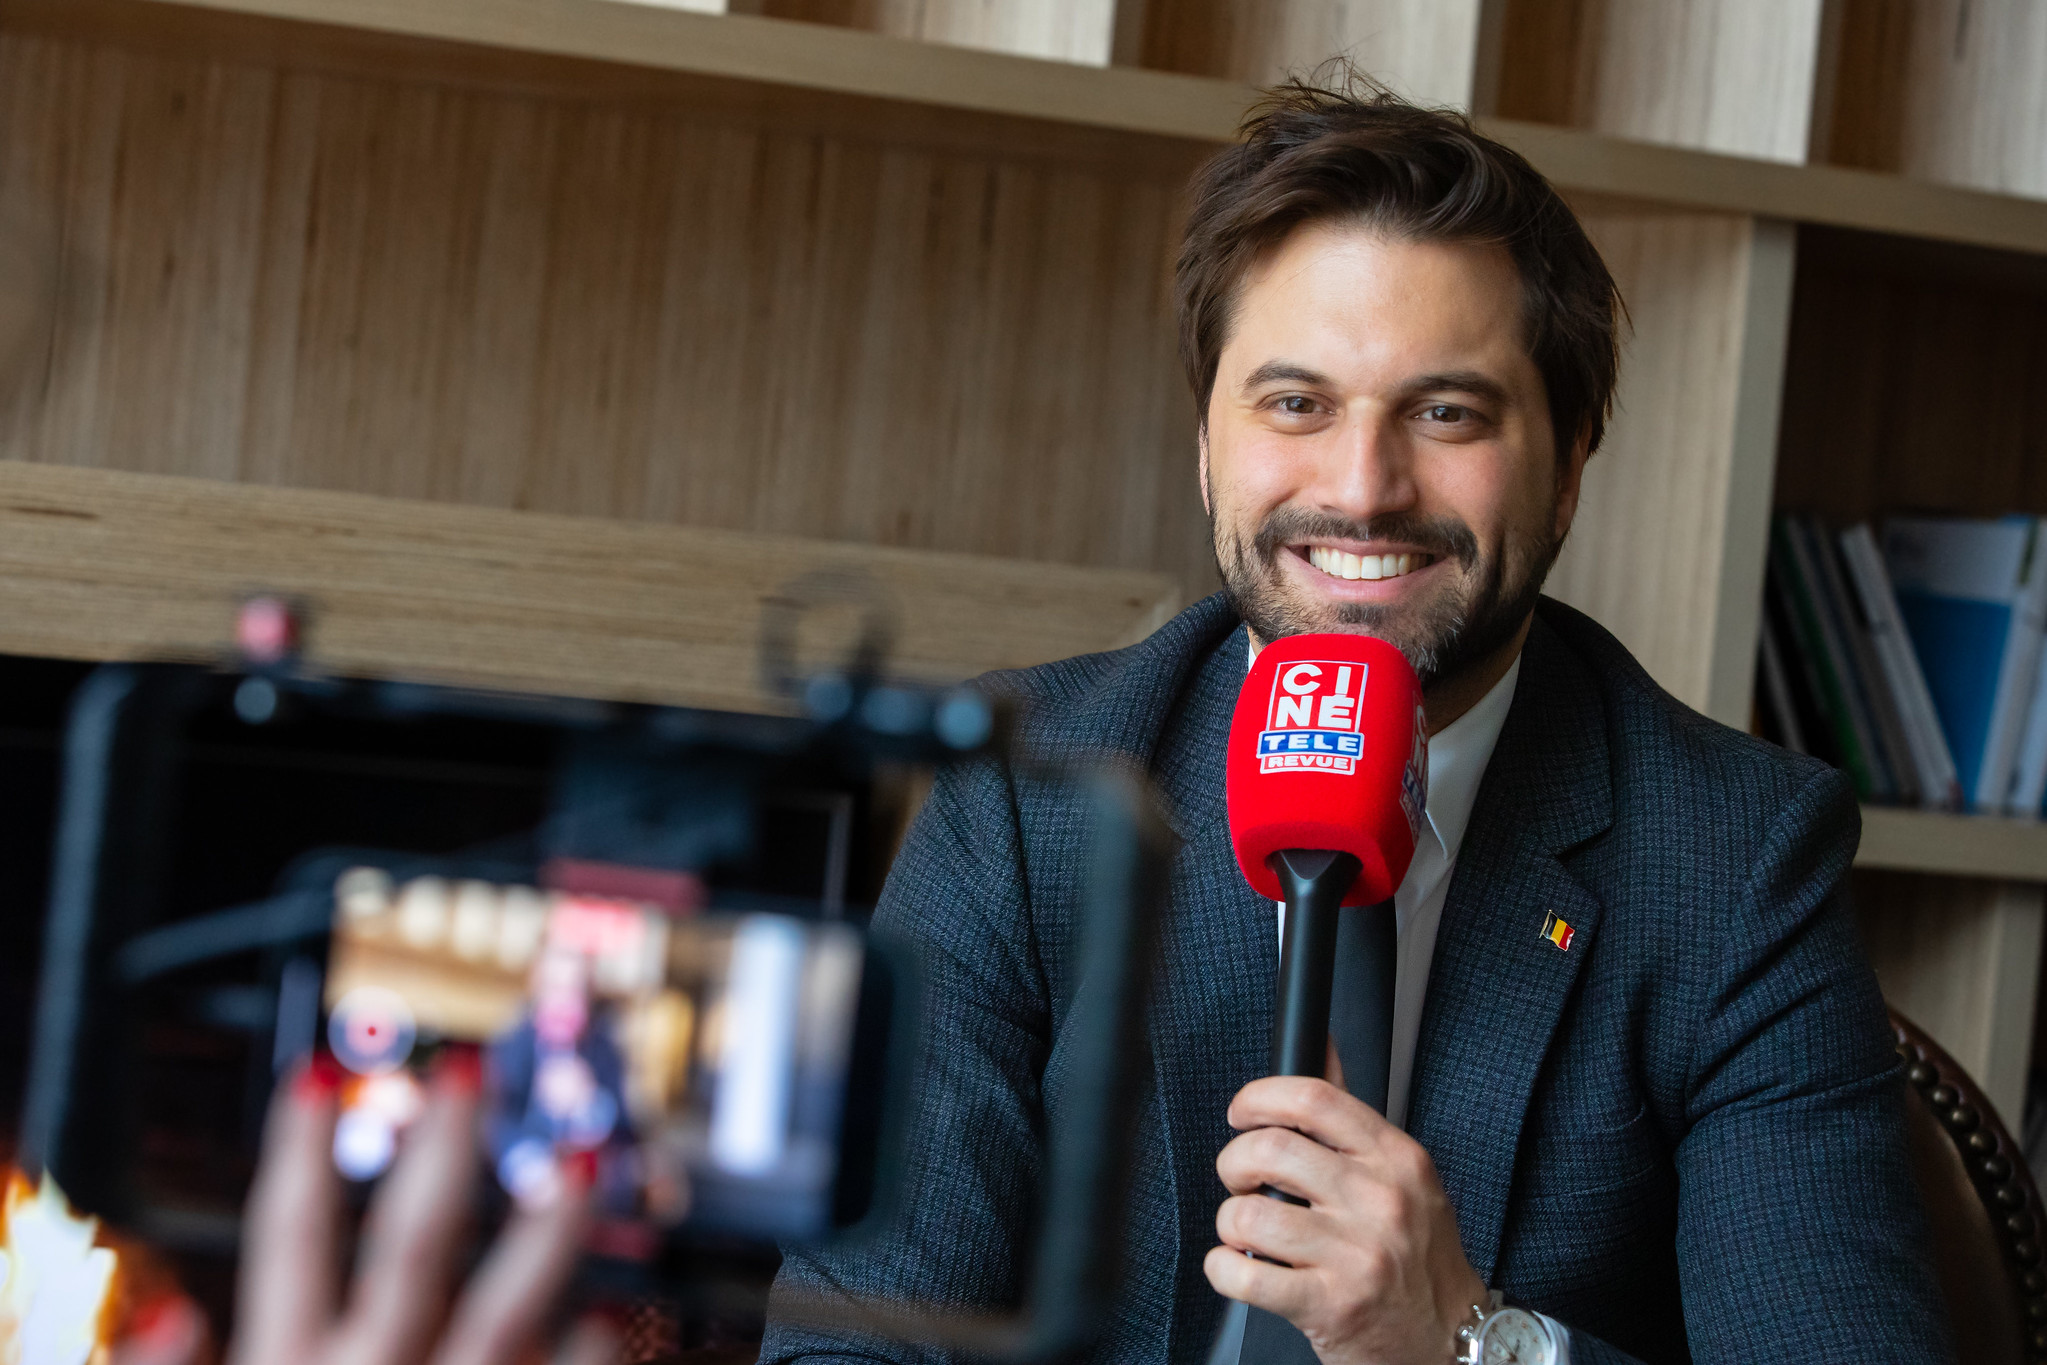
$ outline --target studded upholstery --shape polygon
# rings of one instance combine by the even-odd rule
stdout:
[[[1935,1264],[1952,1321],[1958,1356],[1974,1365],[2007,1365],[2047,1361],[2047,1264],[2043,1264],[2042,1238],[2047,1222],[2028,1164],[1987,1098],[1953,1058],[1895,1008],[1889,1013],[1893,1032],[1916,1102],[1908,1106],[1908,1133],[1914,1169],[1927,1210]]]

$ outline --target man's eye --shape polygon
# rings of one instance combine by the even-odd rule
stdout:
[[[1290,415],[1312,415],[1315,410],[1314,400],[1303,395],[1288,395],[1280,398],[1277,403],[1277,407]]]
[[[1430,422],[1455,423],[1466,419],[1471,415],[1469,410],[1457,405],[1443,404],[1434,404],[1424,409],[1422,416]]]

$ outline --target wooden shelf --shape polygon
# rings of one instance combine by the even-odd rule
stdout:
[[[1863,830],[1856,866],[2006,880],[2047,882],[2047,821],[1951,814],[1887,807],[1863,806]]]
[[[320,25],[328,30],[626,66],[1124,133],[1209,143],[1228,140],[1257,92],[1241,83],[1132,68],[1097,68],[887,37],[837,27],[750,17],[693,14],[637,0],[178,0],[0,0],[0,25],[69,28],[163,40],[183,24],[232,17],[259,24]],[[2047,201],[1978,192],[1853,169],[1786,164],[1700,152],[1518,121],[1486,120],[1485,130],[1520,151],[1568,192],[1649,204],[1737,213],[2047,254]]]
[[[309,606],[311,663],[337,673],[749,712],[782,711],[786,703],[761,691],[758,644],[769,602],[790,583],[830,574],[890,613],[895,629],[890,671],[940,682],[1120,646],[1148,636],[1181,606],[1172,583],[1160,575],[368,496],[0,461],[0,652],[72,659],[212,662],[230,656],[235,603],[253,590],[286,593]],[[824,606],[803,627],[803,663],[844,658],[858,625],[853,610]]]

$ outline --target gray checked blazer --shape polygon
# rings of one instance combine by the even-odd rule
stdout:
[[[1937,1362],[1952,1358],[1902,1134],[1902,1093],[1877,985],[1858,945],[1844,890],[1860,819],[1840,774],[1702,718],[1663,693],[1607,631],[1547,598],[1539,604],[1512,707],[1479,792],[1441,921],[1415,1063],[1409,1130],[1430,1152],[1453,1204],[1468,1260],[1491,1285],[1569,1326],[1573,1362]],[[1081,818],[1056,790],[993,763],[946,773],[904,845],[874,920],[926,958],[937,1009],[909,1159],[915,1211],[878,1246],[787,1255],[781,1283],[804,1290],[985,1306],[1015,1302],[1027,1262],[1043,1132],[1059,1118],[1070,1051]],[[1173,865],[1121,1292],[1094,1359],[1126,1365],[1203,1360],[1224,1307],[1201,1272],[1224,1190],[1214,1170],[1232,1094],[1264,1071],[1277,956],[1273,907],[1248,890],[1233,862],[1224,805],[1224,741],[1247,658],[1242,627],[1220,596],[1196,604],[1140,645],[988,679],[1029,706],[1021,738],[1047,756],[1122,753],[1152,773],[1184,843]],[[780,1324],[771,1319],[763,1361],[940,1360],[943,1354]],[[1576,930],[1567,950],[1541,933],[1552,912]]]

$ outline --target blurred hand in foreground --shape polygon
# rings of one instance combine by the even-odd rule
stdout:
[[[396,1166],[377,1191],[364,1225],[353,1280],[342,1302],[340,1182],[331,1162],[338,1090],[330,1071],[304,1067],[272,1102],[259,1171],[246,1209],[235,1327],[229,1365],[509,1365],[540,1357],[558,1299],[576,1262],[586,1222],[589,1168],[573,1166],[558,1198],[515,1214],[465,1285],[457,1283],[457,1265],[469,1233],[478,1162],[476,1133],[481,1075],[474,1052],[447,1053],[433,1080],[426,1109],[409,1133]],[[606,1365],[616,1356],[617,1341],[603,1326],[585,1322],[570,1333],[556,1359],[572,1365]]]

